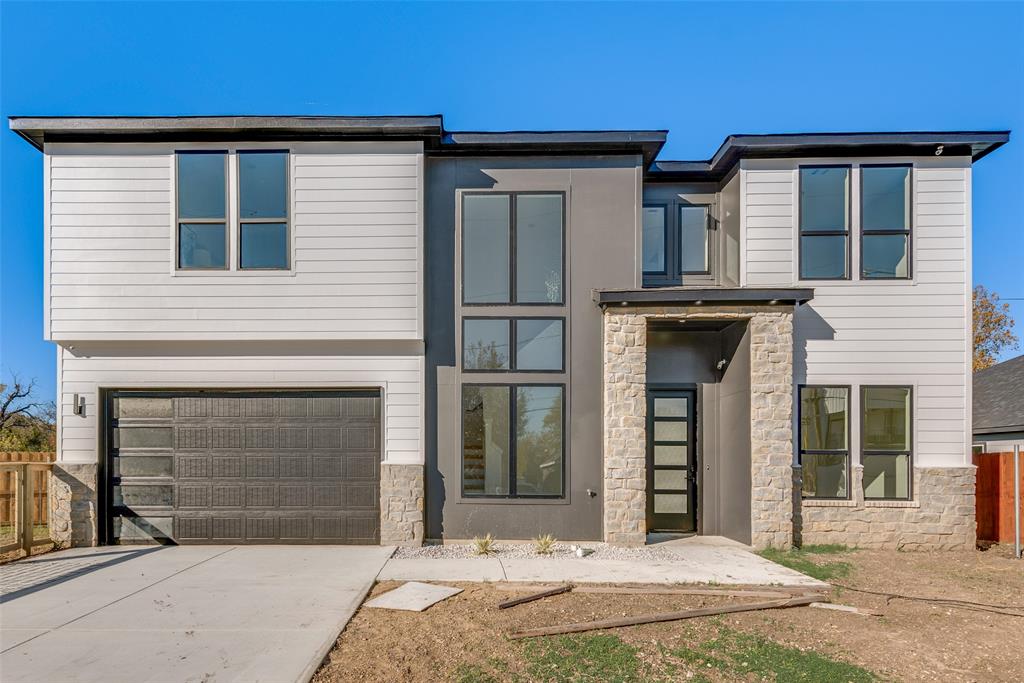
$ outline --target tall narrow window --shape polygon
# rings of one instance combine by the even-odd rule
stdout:
[[[516,228],[515,232],[516,254],[516,303],[562,303],[562,248],[563,244],[562,223],[562,195],[521,194],[516,196]]]
[[[911,166],[861,166],[861,249],[862,277],[866,279],[906,279],[910,277],[911,211]]]
[[[800,459],[803,480],[802,495],[806,498],[824,498],[843,499],[849,497],[849,387],[804,386],[800,388]]]
[[[177,268],[182,269],[227,269],[226,170],[226,152],[180,152],[176,154],[177,174]]]
[[[849,254],[849,167],[800,167],[799,205],[800,242],[799,247],[800,259],[799,270],[801,279],[847,279]]]
[[[642,215],[643,265],[643,275],[667,275],[666,250],[667,239],[665,206],[644,206]]]
[[[912,459],[912,408],[910,387],[876,387],[862,387],[861,404],[861,442],[864,495],[865,499],[911,499]]]
[[[242,151],[238,153],[239,191],[239,266],[243,269],[287,269],[289,265],[288,210],[288,153],[277,151]]]
[[[490,303],[508,303],[510,299],[510,196],[501,194],[467,194],[463,202],[463,294],[465,303],[471,304]]]
[[[562,194],[515,193],[511,194],[466,194],[463,200],[462,215],[463,303],[468,304],[562,304],[564,295],[563,288],[563,198]]]
[[[679,259],[681,274],[703,274],[709,272],[709,238],[708,207],[695,205],[681,205],[679,217],[679,244],[680,248]]]

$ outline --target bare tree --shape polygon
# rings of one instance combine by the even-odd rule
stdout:
[[[35,378],[26,383],[21,380],[17,373],[12,372],[10,384],[0,384],[0,430],[4,430],[15,423],[19,416],[23,418],[37,418],[39,410],[45,410],[45,404],[32,401],[36,385]]]

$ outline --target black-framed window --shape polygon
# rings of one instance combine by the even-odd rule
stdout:
[[[667,209],[666,205],[644,205],[642,209],[642,267],[645,278],[652,276],[660,276],[664,277],[668,275],[668,260],[669,253],[667,249],[668,240]]]
[[[850,231],[850,166],[800,166],[799,172],[799,279],[837,280],[849,279]]]
[[[538,498],[558,498],[564,496],[565,460],[564,416],[564,384],[465,384],[462,388],[462,494],[467,497]]]
[[[287,151],[271,150],[239,150],[238,155],[239,269],[289,269],[288,181],[289,155]]]
[[[861,390],[861,460],[863,468],[864,499],[910,500],[912,495],[912,444],[913,420],[912,386],[863,386]]]
[[[802,497],[807,498],[832,499],[848,499],[850,494],[850,452],[849,447],[850,425],[850,388],[846,386],[828,386],[806,385],[799,388],[799,456],[802,473]]]
[[[865,279],[909,279],[911,275],[911,224],[912,166],[905,164],[895,165],[864,165],[860,166],[861,220],[861,277]]]
[[[644,286],[675,285],[680,284],[685,276],[712,276],[715,251],[714,230],[715,225],[710,205],[682,202],[673,204],[670,212],[670,204],[644,204],[642,216],[642,261]]]
[[[228,265],[227,196],[227,151],[182,151],[176,153],[177,258],[176,265],[178,269],[187,270],[227,269]]]
[[[563,372],[565,357],[564,334],[564,318],[558,317],[515,318],[465,317],[463,321],[463,369],[468,372],[518,371],[523,372]]]
[[[564,297],[564,194],[556,192],[524,192],[520,193],[463,193],[462,205],[462,291],[464,304],[563,304]]]

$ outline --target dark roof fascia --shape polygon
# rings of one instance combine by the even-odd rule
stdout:
[[[1013,425],[990,427],[974,427],[972,433],[979,436],[984,435],[986,436],[1011,438],[1024,437],[1024,424],[1019,425]]]
[[[446,132],[441,115],[427,116],[335,117],[327,116],[279,116],[81,117],[9,117],[10,128],[41,151],[45,142],[166,142],[252,140],[372,140],[377,139],[422,140],[428,153],[436,154],[507,155],[542,154],[638,154],[643,156],[645,168],[653,161],[665,143],[668,131],[520,131],[498,132]]]
[[[733,304],[800,305],[813,299],[814,290],[810,288],[680,288],[667,287],[636,290],[595,290],[594,299],[600,306],[627,305],[698,305],[706,303],[715,304]]]
[[[954,131],[950,132],[777,134],[769,135],[729,135],[710,160],[702,161],[660,161],[653,163],[644,180],[658,182],[721,181],[741,158],[786,158],[827,157],[934,156],[941,145],[943,156],[969,156],[976,162],[1009,141],[1010,131]]]
[[[438,152],[442,154],[470,155],[577,154],[642,154],[645,169],[651,164],[660,152],[667,138],[668,130],[646,130],[641,131],[518,131],[494,132],[451,131],[445,134]]]
[[[106,116],[96,117],[9,117],[10,128],[41,151],[45,142],[92,142],[213,141],[270,139],[277,140],[304,139],[400,139],[433,140],[435,145],[439,143],[444,128],[441,115],[427,116],[381,116],[359,117],[307,116],[217,116],[139,117]]]

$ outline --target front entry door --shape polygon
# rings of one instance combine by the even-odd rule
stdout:
[[[647,422],[647,531],[696,532],[696,392],[692,390],[652,390],[648,391]]]

